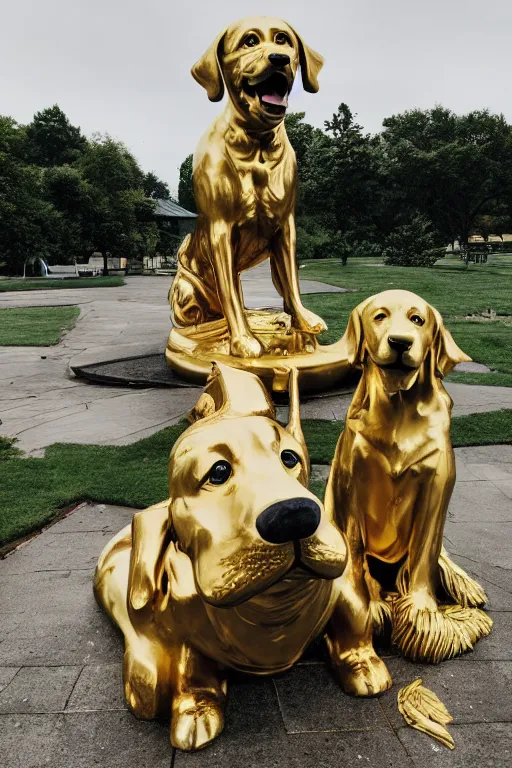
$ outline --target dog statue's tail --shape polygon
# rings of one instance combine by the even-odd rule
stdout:
[[[450,559],[445,549],[443,547],[439,560],[439,571],[441,584],[447,595],[453,599],[453,601],[464,608],[471,607],[482,607],[487,601],[487,597],[482,587],[475,581],[461,568]]]

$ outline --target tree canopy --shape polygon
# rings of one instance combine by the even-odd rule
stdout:
[[[387,260],[412,265],[432,265],[449,244],[459,240],[463,252],[471,234],[480,233],[484,236],[512,231],[512,129],[502,116],[481,109],[461,116],[439,105],[429,110],[414,109],[384,119],[382,132],[373,136],[365,132],[346,103],[342,103],[321,130],[308,123],[303,112],[288,114],[285,119],[286,130],[298,162],[299,190],[296,210],[298,258],[340,257],[344,264],[349,255],[384,255]],[[180,167],[179,203],[194,211],[192,158],[189,154]],[[418,251],[413,258],[414,242]]]
[[[94,251],[102,252],[104,259],[104,272],[108,271],[107,255],[120,255],[141,261],[144,254],[152,254],[167,243],[154,216],[155,199],[170,197],[168,186],[154,172],[144,173],[136,160],[123,143],[99,134],[88,141],[58,106],[54,106],[36,113],[30,125],[22,126],[8,116],[0,117],[0,269],[9,274],[22,273],[25,259],[36,254],[52,263],[69,263],[87,260]]]
[[[287,131],[299,163],[300,194],[297,215],[299,256],[318,257],[339,254],[344,261],[348,253],[396,252],[401,242],[404,254],[411,254],[410,242],[415,236],[418,250],[424,254],[423,264],[433,263],[432,253],[441,254],[439,248],[457,240],[465,247],[470,235],[477,232],[501,234],[512,226],[512,130],[503,117],[484,110],[458,115],[442,107],[425,110],[413,110],[384,119],[382,133],[373,136],[364,133],[346,104],[341,104],[331,120],[325,120],[323,132],[305,123],[303,113],[290,114],[286,119]],[[416,264],[418,260],[411,257],[400,263]]]
[[[285,120],[287,134],[298,159],[299,189],[296,213],[299,258],[339,257],[345,263],[349,255],[384,255],[389,262],[405,264],[431,264],[449,243],[458,240],[464,252],[470,234],[497,235],[512,231],[512,129],[503,116],[479,109],[461,116],[441,106],[426,110],[413,109],[384,119],[382,132],[372,135],[364,131],[347,104],[342,103],[321,129],[307,123],[305,113],[290,113]],[[36,113],[29,125],[20,125],[9,116],[0,116],[0,270],[9,273],[19,273],[27,256],[38,255],[56,264],[84,260],[94,251],[101,251],[107,268],[107,253],[140,260],[144,254],[175,252],[179,236],[154,220],[155,200],[171,198],[168,186],[152,171],[144,173],[126,146],[108,136],[84,137],[57,105]],[[189,154],[180,166],[178,202],[187,209],[196,212],[193,185],[193,157]]]

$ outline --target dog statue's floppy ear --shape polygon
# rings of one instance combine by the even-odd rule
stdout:
[[[226,30],[224,30],[215,40],[212,44],[198,61],[192,68],[191,73],[194,78],[207,92],[209,100],[215,102],[219,101],[223,98],[224,92],[224,85],[219,55],[219,50],[224,38]]]
[[[139,610],[143,608],[152,600],[156,590],[157,571],[170,533],[168,500],[136,513],[132,521],[132,548],[129,567],[128,594],[129,603],[134,610]]]
[[[360,367],[363,361],[363,349],[364,343],[361,313],[366,301],[360,304],[353,309],[350,315],[346,330],[342,340],[345,347],[345,354],[349,364],[356,367]]]
[[[436,369],[442,378],[451,371],[456,364],[463,362],[471,362],[471,358],[462,351],[455,342],[451,334],[445,327],[442,317],[438,311],[432,307],[432,309],[435,319],[436,329],[434,343],[434,352]]]
[[[293,30],[298,42],[299,48],[299,61],[301,69],[301,73],[304,90],[311,93],[315,93],[319,91],[318,75],[323,66],[324,60],[322,56],[305,44],[301,36]]]

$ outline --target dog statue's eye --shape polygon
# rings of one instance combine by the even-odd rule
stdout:
[[[425,320],[420,316],[421,315],[415,314],[410,317],[411,322],[419,326],[423,326],[425,322]]]
[[[289,36],[285,33],[281,32],[277,32],[275,36],[274,41],[276,44],[281,45],[287,45],[291,46],[291,42]]]
[[[258,45],[260,41],[256,34],[248,34],[243,40],[243,46],[246,47],[253,47]]]
[[[208,474],[208,481],[214,485],[223,485],[229,478],[231,476],[232,470],[230,463],[224,460],[219,460],[211,468]]]
[[[290,468],[294,468],[299,462],[300,464],[300,459],[298,455],[292,450],[286,449],[281,452],[281,459],[285,467]]]
[[[383,312],[379,312],[374,318],[375,321],[379,322],[385,319],[386,319],[387,315]]]

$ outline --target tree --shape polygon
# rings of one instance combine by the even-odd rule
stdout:
[[[88,141],[80,134],[80,129],[73,126],[57,105],[36,114],[29,126],[21,126],[9,117],[0,117],[0,261],[9,273],[21,272],[26,258],[38,255],[51,263],[71,262],[85,257],[96,247],[104,256],[104,273],[108,274],[108,254],[120,255],[141,260],[144,254],[154,252],[159,236],[154,214],[155,208],[154,198],[170,196],[167,186],[152,172],[144,174],[135,159],[122,143],[99,135]]]
[[[353,114],[347,105],[342,103],[330,121],[325,121],[326,134],[313,132],[306,156],[306,169],[302,172],[301,211],[309,217],[313,216],[318,226],[332,232],[331,254],[339,256],[345,265],[351,249],[358,243],[374,238],[376,227],[374,219],[380,187],[379,156],[379,142],[376,138],[364,133],[362,127],[355,122]]]
[[[35,114],[32,122],[26,127],[27,159],[33,164],[46,167],[71,163],[77,160],[85,149],[87,142],[80,132],[80,128],[73,126],[58,105],[54,105]]]
[[[193,183],[193,154],[187,156],[180,166],[179,176],[178,197],[179,204],[187,210],[197,213],[197,208],[195,202]]]
[[[488,110],[476,111],[460,116],[440,106],[430,110],[413,110],[384,120],[383,148],[390,187],[395,190],[395,199],[401,201],[402,216],[410,218],[413,211],[418,211],[428,217],[445,242],[459,240],[463,249],[467,246],[468,239],[480,216],[493,215],[505,205],[510,209],[512,197],[512,131],[502,115],[493,115]]]
[[[172,198],[167,183],[159,179],[154,172],[149,172],[145,174],[143,181],[143,187],[146,197],[154,199],[163,199],[167,200]]]
[[[84,221],[91,206],[91,191],[89,185],[83,178],[79,168],[64,165],[44,169],[42,176],[42,189],[45,199],[50,202],[59,213],[61,225],[59,231],[55,232],[53,253],[52,258],[53,263],[73,263],[82,259],[86,254],[91,252],[93,246],[86,233],[84,225]]]
[[[136,161],[123,144],[108,137],[97,136],[87,147],[80,162],[80,169],[87,186],[88,193],[87,202],[83,211],[83,226],[86,237],[103,256],[104,266],[103,274],[108,274],[108,255],[122,255],[128,258],[141,259],[142,255],[155,249],[158,238],[158,231],[153,219],[155,202],[145,196],[143,186],[144,176]]]
[[[322,131],[305,122],[305,112],[299,112],[295,113],[291,112],[285,118],[285,127],[288,138],[295,152],[297,161],[299,178],[305,175],[308,163],[308,159],[311,152],[313,143],[318,140],[323,141],[324,135]]]
[[[29,256],[36,255],[46,259],[51,255],[55,242],[55,231],[60,229],[60,217],[50,202],[45,201],[42,193],[41,176],[39,169],[24,165],[6,153],[0,151],[0,261],[5,267],[8,274],[20,274],[23,270],[23,264]]]
[[[4,153],[19,161],[24,161],[26,153],[26,129],[12,118],[8,116],[0,116],[0,153]]]

